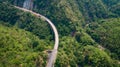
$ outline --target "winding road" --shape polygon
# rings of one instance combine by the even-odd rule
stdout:
[[[55,40],[54,49],[53,49],[47,64],[46,67],[53,67],[56,59],[58,46],[59,44],[59,36],[57,30],[55,26],[49,19],[42,15],[34,12],[30,10],[23,8],[15,6],[15,8],[22,10],[26,12],[30,12],[30,13],[35,15],[47,21],[52,28],[54,32],[55,38]]]

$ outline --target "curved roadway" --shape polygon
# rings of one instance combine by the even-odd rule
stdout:
[[[59,36],[57,30],[55,26],[49,19],[42,15],[34,12],[30,10],[23,8],[15,6],[15,8],[28,12],[29,12],[47,21],[52,28],[54,32],[55,38],[55,40],[54,49],[53,49],[49,59],[46,67],[53,67],[54,65],[57,53],[58,46],[59,42]]]

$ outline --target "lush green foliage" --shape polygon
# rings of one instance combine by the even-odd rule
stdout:
[[[119,67],[117,64],[118,62],[111,59],[109,55],[103,51],[95,47],[89,45],[85,46],[84,46],[76,41],[76,40],[70,37],[63,37],[61,40],[59,48],[58,56],[57,58],[55,67],[70,67],[68,66],[73,67],[79,67],[77,66],[84,67],[88,67],[86,66],[92,67],[96,67],[94,66],[99,67]]]
[[[108,11],[109,10],[113,13],[119,16],[120,16],[120,0],[102,0],[104,4],[108,7]]]
[[[120,40],[119,42],[120,38],[120,18],[115,18],[117,19],[112,18],[111,19],[103,20],[98,21],[98,23],[94,23],[96,22],[89,24],[87,31],[92,37],[94,39],[99,43],[108,49],[112,52],[114,53],[112,53],[114,57],[115,58],[116,58],[120,59]]]
[[[91,22],[96,20],[99,19],[107,18],[112,17],[116,17],[120,16],[119,11],[119,5],[116,4],[119,4],[119,0],[34,0],[34,6],[33,11],[40,13],[46,16],[53,21],[53,23],[57,26],[59,33],[63,36],[70,35],[72,31],[79,30],[79,27],[83,25],[87,22]],[[10,3],[20,6],[22,5],[19,5],[19,0],[18,1],[14,1],[17,3],[13,3],[15,2],[12,0],[8,0],[12,2]],[[109,7],[108,7],[107,8],[107,3],[108,5]],[[111,4],[113,5],[111,6],[109,5]],[[23,2],[22,0],[21,2]],[[84,22],[85,20],[86,22]]]
[[[79,67],[77,66],[86,67],[119,67],[118,60],[120,56],[120,44],[119,46],[120,34],[120,26],[120,20],[119,18],[115,19],[115,18],[120,16],[119,10],[119,0],[34,0],[34,7],[33,11],[40,13],[46,16],[53,21],[53,22],[56,26],[59,32],[60,37],[60,41],[57,59],[55,65],[55,67]],[[53,43],[53,39],[51,34],[53,33],[49,27],[49,25],[43,20],[29,13],[23,12],[22,11],[15,8],[9,4],[8,3],[14,4],[15,5],[22,6],[24,0],[0,0],[0,52],[0,62],[0,66],[7,67],[28,67],[36,67],[38,66],[45,67],[46,62],[47,58],[47,54],[45,51],[50,49],[53,47]],[[100,45],[104,47],[106,51],[97,47],[99,45]],[[106,18],[111,18],[112,16],[112,19],[108,19]]]
[[[1,59],[0,64],[0,66],[3,67],[22,67],[20,66],[25,67],[35,67],[39,65],[42,65],[44,67],[46,63],[45,59],[46,61],[47,59],[47,54],[44,52],[46,49],[50,49],[46,42],[42,40],[38,40],[40,39],[29,32],[24,31],[26,30],[21,30],[17,28],[11,27],[7,27],[0,24],[0,61]]]
[[[29,13],[21,12],[21,11],[16,9],[12,6],[6,3],[2,4],[3,3],[0,3],[1,7],[0,5],[0,20],[1,20],[8,23],[9,24],[13,26],[16,26],[20,28],[24,29],[33,33],[38,36],[42,39],[47,39],[45,38],[52,39],[51,35],[52,36],[52,35],[49,34],[53,32],[50,32],[51,29],[50,28],[46,21],[40,19],[40,18],[34,16]],[[45,35],[50,35],[50,36],[45,37],[47,36]]]
[[[34,8],[33,10],[37,12],[41,13],[46,16],[53,21],[53,23],[57,26],[59,33],[63,36],[70,35],[71,32],[75,30],[77,29],[75,28],[79,25],[78,24],[77,22],[81,22],[83,20],[78,18],[81,18],[81,13],[80,12],[77,8],[77,5],[74,3],[70,3],[75,1],[72,0],[68,1],[64,0],[60,1],[62,0],[53,0],[55,1],[50,0],[44,1],[46,0],[35,0],[35,2],[34,2],[36,6],[35,10]],[[76,8],[74,8],[75,5]],[[78,16],[79,14],[80,16]],[[51,7],[48,7],[49,6]],[[65,6],[67,7],[64,7]],[[77,11],[74,11],[75,10]]]

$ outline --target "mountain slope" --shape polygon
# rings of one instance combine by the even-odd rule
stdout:
[[[42,19],[35,16],[29,13],[26,13],[13,7],[13,6],[6,3],[2,4],[1,2],[0,5],[1,5],[0,8],[1,12],[0,13],[1,17],[0,15],[0,20],[1,20],[13,26],[20,27],[18,28],[24,29],[31,32],[36,35],[40,37],[42,39],[46,39],[46,38],[50,39],[52,35],[49,34],[53,32],[50,32],[51,28],[50,30],[50,27],[46,21],[42,20]],[[46,35],[51,35],[48,37],[46,37]],[[44,30],[46,31],[43,31]]]
[[[113,57],[120,60],[120,41],[119,43],[120,37],[119,39],[120,35],[120,18],[110,18],[112,19],[101,20],[97,22],[94,22],[88,25],[87,30],[87,31],[91,36],[93,39],[94,39],[103,46],[110,50],[112,53],[113,51],[112,55]]]
[[[45,51],[47,47],[47,43],[44,42],[46,41],[40,40],[39,39],[39,38],[29,32],[27,32],[27,31],[12,27],[7,27],[3,25],[0,24],[0,61],[1,59],[0,64],[0,66],[3,67],[22,67],[20,66],[26,67],[26,66],[28,67],[33,66],[31,67],[36,67],[37,65],[41,65],[45,66],[46,62],[44,61],[48,59],[45,58],[47,57],[47,53],[43,52],[44,51]]]
[[[93,67],[97,66],[98,67],[119,67],[118,61],[119,55],[119,42],[117,42],[119,39],[119,19],[114,19],[118,17],[119,17],[119,10],[118,3],[120,2],[113,4],[116,6],[110,6],[108,7],[105,2],[102,1],[104,0],[34,0],[34,7],[33,11],[40,13],[46,16],[53,21],[55,25],[56,25],[59,32],[60,37],[60,41],[58,54],[57,59],[55,65],[55,67],[77,67],[79,66],[83,67],[88,66]],[[12,6],[9,4],[11,3],[15,5],[22,6],[23,4],[23,0],[21,1],[19,0],[14,0],[17,2],[15,2],[12,0],[5,0],[4,3],[2,3],[0,5],[0,20],[4,22],[0,22],[0,24],[15,27],[28,31],[39,38],[39,39],[43,39],[47,44],[52,44],[53,42],[52,34],[52,32],[50,28],[49,30],[49,25],[45,24],[46,22],[43,20],[38,18],[31,14],[27,13],[21,11],[16,9]],[[54,45],[48,45],[44,47],[39,48],[44,50],[50,49]],[[98,49],[98,45],[101,45],[102,48],[102,45],[105,49],[106,50],[101,50],[99,47]],[[41,65],[45,66],[46,60],[46,58]],[[115,12],[109,8],[114,8],[116,9]],[[110,32],[110,28],[113,27],[113,30],[112,28]],[[112,34],[107,34],[108,32]],[[114,50],[112,50],[116,48],[118,49]],[[33,65],[29,64],[27,64],[31,66]],[[99,29],[99,25],[101,26]],[[33,37],[35,36],[30,35]],[[2,2],[3,2],[3,0],[1,0]],[[42,42],[39,43],[42,44]],[[115,46],[113,45],[114,43],[115,45]],[[19,65],[20,64],[16,65],[19,66]],[[112,17],[113,19],[110,18]],[[8,57],[3,57],[6,58]]]
[[[107,0],[109,1],[105,0],[68,0],[70,1],[66,0],[45,0],[47,1],[41,0],[34,0],[34,6],[33,11],[37,12],[46,16],[57,26],[59,30],[58,30],[63,37],[63,35],[67,36],[65,35],[70,35],[71,32],[78,30],[80,30],[79,28],[83,26],[85,26],[86,23],[98,20],[99,19],[103,19],[112,17],[116,17],[120,16],[119,13],[119,8],[115,6],[114,8],[115,10],[116,11],[112,10],[112,7],[108,5],[110,7],[107,7],[106,3],[110,4],[108,3],[114,3],[113,5],[119,4],[120,3],[119,0],[111,1],[113,0]],[[15,1],[9,0],[13,4],[17,5],[19,6],[23,6],[18,4],[17,3],[19,3],[19,1],[20,0],[16,1],[16,4],[13,2]],[[21,2],[23,2],[22,0]]]

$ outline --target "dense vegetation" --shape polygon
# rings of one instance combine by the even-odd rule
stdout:
[[[74,39],[70,37],[63,37],[61,40],[59,48],[58,58],[57,58],[55,67],[70,67],[68,66],[73,67],[79,67],[77,66],[85,67],[89,66],[92,67],[96,67],[94,66],[99,67],[119,67],[118,63],[117,65],[118,62],[114,60],[112,60],[108,54],[98,48],[95,47],[90,45],[83,46],[83,45],[79,43]]]
[[[50,35],[50,33],[53,33],[49,31],[52,29],[50,29],[48,24],[46,24],[48,23],[43,20],[40,20],[40,19],[34,16],[29,13],[21,12],[21,11],[16,9],[12,6],[6,3],[2,4],[1,2],[0,4],[1,5],[0,8],[1,12],[0,13],[0,20],[1,20],[13,26],[16,26],[20,28],[24,29],[33,33],[43,39],[45,39],[46,37],[45,38],[46,35]],[[47,37],[48,38],[50,38],[52,35],[49,37]],[[43,31],[44,30],[46,31]]]
[[[1,6],[0,7],[0,39],[0,66],[3,67],[17,67],[15,66],[24,67],[31,67],[29,66],[35,67],[40,66],[45,67],[47,59],[47,55],[48,55],[46,51],[51,49],[52,46],[48,39],[52,40],[50,33],[49,25],[43,20],[32,15],[33,14],[23,12],[14,8],[14,7],[6,3],[0,3]],[[41,31],[44,30],[46,31]],[[48,35],[50,36],[45,36]]]
[[[37,65],[42,66],[40,65],[45,66],[46,62],[44,61],[47,60],[47,53],[44,52],[45,49],[48,49],[47,43],[45,41],[41,40],[38,40],[40,39],[29,32],[24,31],[26,30],[21,30],[17,28],[13,27],[7,27],[0,24],[0,61],[1,59],[0,64],[0,66],[3,67],[17,67],[15,66],[19,67],[17,66],[22,67],[20,66],[24,67],[28,67],[33,66],[31,67],[35,67],[39,66]]]
[[[84,67],[118,67],[120,66],[119,62],[120,58],[120,41],[119,43],[120,37],[120,17],[119,19],[120,13],[120,1],[118,0],[34,0],[34,7],[33,11],[40,13],[46,16],[51,19],[56,26],[59,32],[60,37],[60,41],[58,53],[56,63],[55,62],[55,67],[79,67],[77,66]],[[17,5],[22,7],[24,0],[0,0],[0,61],[0,66],[5,67],[17,67],[15,66],[22,67],[35,67],[39,66],[41,67],[45,67],[47,59],[47,55],[46,51],[53,48],[53,33],[50,28],[48,24],[43,20],[29,13],[25,12],[24,12],[13,7],[11,4]],[[97,47],[99,44],[102,48]]]
[[[110,18],[112,19],[101,20],[97,22],[99,23],[95,22],[94,22],[90,24],[89,24],[87,28],[88,28],[87,31],[92,37],[92,38],[96,40],[96,42],[100,43],[103,47],[105,47],[111,51],[112,53],[113,51],[112,55],[113,57],[120,60],[120,41],[119,43],[120,37],[119,39],[120,35],[119,32],[120,34],[120,18]]]

